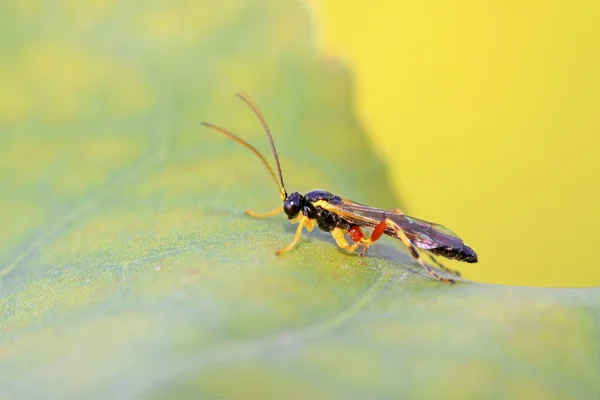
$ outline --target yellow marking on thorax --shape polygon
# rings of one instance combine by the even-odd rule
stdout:
[[[324,209],[328,210],[329,202],[328,202],[325,200],[318,200],[318,201],[311,203],[314,207],[320,207]]]

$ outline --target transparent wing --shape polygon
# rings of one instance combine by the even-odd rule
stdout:
[[[344,199],[337,202],[331,202],[326,205],[327,209],[341,216],[353,224],[373,229],[383,220],[388,218],[394,221],[416,247],[427,250],[442,247],[457,249],[463,248],[464,242],[454,233],[449,229],[441,225],[432,223],[402,214],[395,213],[391,211],[369,207],[349,200]],[[385,230],[385,234],[395,237],[399,236],[393,229],[389,228]]]

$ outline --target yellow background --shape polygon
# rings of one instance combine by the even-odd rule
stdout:
[[[575,2],[393,1],[365,2],[336,0],[313,1],[321,52],[345,59],[352,71],[356,111],[382,157],[388,162],[394,180],[393,185],[411,215],[448,226],[477,251],[481,262],[473,265],[452,263],[469,279],[506,284],[548,286],[591,286],[600,284],[600,271],[597,260],[600,197],[598,193],[600,163],[597,156],[600,140],[600,2]]]

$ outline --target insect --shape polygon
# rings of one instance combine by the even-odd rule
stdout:
[[[275,162],[279,180],[264,157],[251,145],[227,130],[206,122],[202,124],[224,134],[247,148],[255,154],[265,166],[279,190],[283,205],[270,212],[258,213],[246,209],[246,214],[258,218],[271,217],[283,211],[291,223],[298,224],[293,240],[288,246],[276,251],[277,256],[283,254],[293,249],[300,239],[303,228],[312,231],[316,225],[322,230],[331,234],[339,247],[349,252],[355,251],[362,246],[361,256],[384,234],[400,240],[407,248],[412,257],[432,276],[438,280],[447,283],[455,283],[453,279],[443,278],[424,262],[418,250],[424,251],[439,268],[458,277],[460,273],[444,266],[433,256],[436,255],[469,263],[475,263],[479,260],[476,252],[450,230],[441,225],[428,222],[406,215],[398,209],[390,211],[366,206],[333,194],[324,190],[312,190],[303,195],[295,191],[288,195],[285,187],[278,157],[270,130],[262,114],[249,98],[239,93],[235,94],[248,105],[259,119],[267,135]],[[363,232],[362,227],[372,231],[368,238]],[[347,242],[346,235],[350,238],[353,244]]]

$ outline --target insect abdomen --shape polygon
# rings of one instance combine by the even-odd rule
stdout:
[[[428,250],[434,254],[445,257],[449,259],[455,259],[459,261],[470,263],[477,263],[478,259],[477,255],[473,249],[468,246],[469,245],[464,244],[461,248],[444,247],[440,247],[429,249]]]

